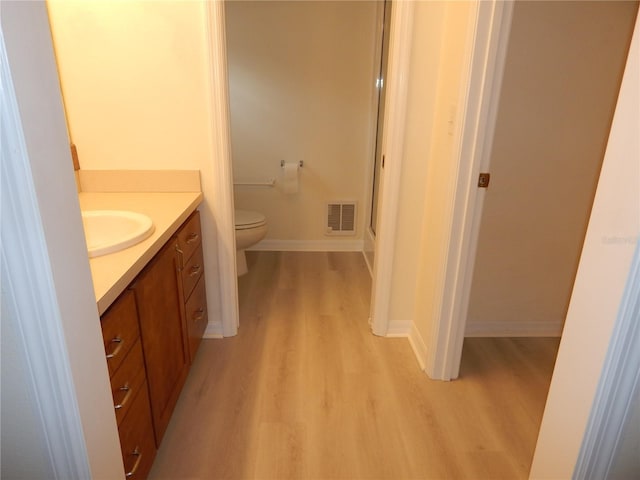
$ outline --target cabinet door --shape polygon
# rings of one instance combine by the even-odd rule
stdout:
[[[134,295],[130,292],[125,291],[113,304],[101,318],[101,325],[110,378],[114,375],[137,340],[139,336],[138,320]]]
[[[186,339],[183,332],[178,287],[177,257],[174,240],[168,242],[138,277],[132,287],[136,295],[140,324],[140,331],[144,353],[156,443],[159,446],[178,398],[188,372],[188,357],[185,347]]]

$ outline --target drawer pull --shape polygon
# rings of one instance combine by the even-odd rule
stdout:
[[[126,392],[125,396],[119,404],[113,405],[116,410],[123,408],[128,401],[133,391],[129,386],[130,385],[125,385],[121,387],[120,386],[119,391],[123,391]]]
[[[187,244],[191,244],[197,241],[199,237],[199,234],[195,233],[190,233],[187,238],[186,241]]]
[[[126,478],[132,477],[136,472],[141,462],[142,458],[142,454],[139,450],[139,447],[136,446],[135,450],[129,455],[136,456],[137,458],[132,469],[128,472],[125,475]]]
[[[113,343],[117,344],[116,346],[110,354],[109,352],[106,356],[107,360],[113,358],[118,355],[124,344],[124,342],[122,338],[118,337],[114,337],[114,338],[109,342],[113,344]]]
[[[200,308],[194,312],[192,316],[192,320],[195,322],[197,322],[201,320],[204,316],[204,308]]]
[[[189,276],[193,277],[199,274],[201,270],[201,265],[195,265],[191,267],[189,274]]]

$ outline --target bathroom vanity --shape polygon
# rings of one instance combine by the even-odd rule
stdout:
[[[156,230],[150,238],[125,250],[90,260],[99,311],[116,418],[127,479],[144,479],[150,470],[207,324],[207,312],[200,219],[196,206],[201,201],[201,194],[142,194],[136,199],[136,194],[80,194],[82,209],[101,208],[127,208],[141,211],[153,219]],[[126,207],[127,201],[135,207]]]
[[[144,268],[127,288],[101,317],[101,322],[125,469],[128,478],[143,479],[148,474],[182,388],[206,325],[207,311],[202,256],[202,248],[199,212],[195,211]]]

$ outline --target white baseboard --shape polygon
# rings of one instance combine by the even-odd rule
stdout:
[[[413,322],[410,320],[390,320],[388,324],[388,328],[387,332],[386,337],[392,338],[399,337],[409,337],[412,328]]]
[[[335,239],[319,240],[287,240],[265,239],[247,250],[258,251],[296,251],[319,252],[359,252],[364,250],[364,240],[339,240]]]
[[[424,371],[426,367],[427,353],[427,348],[426,344],[424,340],[415,326],[413,323],[409,337],[409,341],[422,371]]]
[[[223,327],[221,322],[208,322],[207,326],[204,333],[203,338],[216,339],[223,338]]]
[[[373,280],[373,253],[374,252],[368,252],[364,250],[362,251],[364,259],[370,274]],[[368,258],[371,256],[372,258]]]
[[[373,274],[375,251],[375,237],[370,227],[365,230],[363,245],[363,253],[367,266],[373,279]]]
[[[543,321],[537,322],[533,321],[527,322],[475,322],[469,321],[466,326],[465,337],[561,337],[563,326],[563,321]]]
[[[391,320],[389,323],[389,328],[386,337],[391,338],[407,338],[415,355],[421,370],[426,369],[427,346],[412,320]]]

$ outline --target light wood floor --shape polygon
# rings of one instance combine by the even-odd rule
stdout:
[[[304,253],[254,252],[249,255],[249,273],[239,280],[241,326],[237,337],[203,341],[151,473],[150,479],[304,479],[427,479],[527,478],[558,345],[558,339],[466,339],[460,379],[452,382],[431,381],[421,372],[407,340],[373,337],[368,326],[370,278],[360,253]]]

